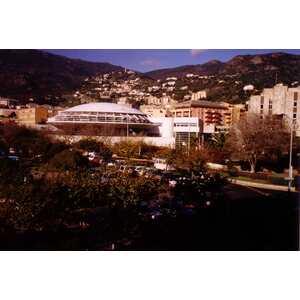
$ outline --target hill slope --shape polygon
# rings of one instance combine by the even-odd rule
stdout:
[[[167,77],[175,76],[182,80],[186,80],[185,77],[187,74],[192,73],[203,77],[207,76],[210,78],[200,78],[192,80],[193,90],[209,89],[210,99],[214,101],[228,101],[234,103],[243,102],[248,99],[249,93],[243,92],[243,87],[250,84],[255,86],[253,93],[258,93],[264,88],[271,87],[280,82],[290,86],[295,85],[299,85],[300,81],[300,55],[295,55],[283,53],[271,53],[269,54],[236,56],[227,62],[223,63],[219,61],[211,61],[201,65],[185,66],[181,66],[176,68],[157,70],[146,73],[150,77],[163,80]]]
[[[0,96],[5,96],[22,100],[26,100],[31,97],[41,103],[54,103],[63,94],[72,92],[80,86],[86,77],[110,72],[123,70],[124,68],[107,63],[98,63],[88,62],[76,59],[72,59],[37,50],[0,50]]]

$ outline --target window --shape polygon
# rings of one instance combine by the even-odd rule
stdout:
[[[294,101],[297,100],[298,100],[298,92],[294,92]]]
[[[298,106],[297,105],[297,101],[294,101],[294,107]]]
[[[293,114],[293,119],[296,119],[296,113]]]

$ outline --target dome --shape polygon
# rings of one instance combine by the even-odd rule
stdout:
[[[148,119],[147,115],[140,111],[127,106],[113,103],[101,102],[96,103],[91,103],[83,104],[58,112],[58,114],[48,119],[48,123],[51,124],[69,134],[108,136],[126,136],[133,135],[146,136],[156,134],[157,125],[153,123]]]
[[[148,118],[146,114],[136,109],[131,108],[125,105],[119,105],[119,104],[103,102],[104,103],[90,103],[78,105],[59,112],[58,115],[48,119],[48,123],[87,123],[92,124],[109,123],[126,124],[130,123],[139,124],[151,124],[151,122]]]
[[[65,112],[96,112],[111,113],[115,113],[128,114],[143,115],[145,114],[136,109],[131,108],[125,105],[115,104],[116,103],[100,102],[95,102],[97,103],[92,103],[82,104],[65,110]]]

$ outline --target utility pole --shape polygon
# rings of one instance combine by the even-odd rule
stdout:
[[[292,120],[292,122],[290,130],[290,141],[289,158],[289,167],[288,184],[288,192],[292,191],[291,190],[291,186],[293,177],[292,178],[293,173],[292,160],[292,155],[293,139],[294,124],[294,120]]]
[[[191,106],[189,109],[189,117],[188,124],[189,122],[188,131],[189,131],[188,134],[188,157],[190,153],[190,125],[191,111]]]
[[[129,119],[129,115],[127,113],[127,119],[126,128],[126,132],[127,140],[128,142],[129,130],[129,125],[128,121],[129,123],[128,117]]]

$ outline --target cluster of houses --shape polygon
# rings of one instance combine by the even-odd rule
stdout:
[[[167,96],[162,96],[159,100],[152,98],[149,103],[140,106],[140,111],[149,118],[150,122],[158,125],[161,138],[169,141],[168,143],[173,145],[189,143],[191,136],[201,141],[208,137],[213,133],[227,131],[242,118],[245,113],[255,113],[261,115],[262,118],[267,115],[281,115],[300,128],[300,95],[300,87],[290,87],[282,84],[278,84],[271,88],[265,88],[260,95],[252,95],[246,104],[232,104],[224,102],[216,102],[205,100],[206,96],[205,91],[200,91],[195,94],[192,99],[178,103]],[[30,103],[24,106],[19,105],[17,100],[4,98],[0,98],[0,122],[15,122],[21,125],[37,127],[50,126],[48,120],[64,110],[62,107],[54,107],[47,105],[38,105],[34,103]],[[119,106],[130,106],[126,101],[122,102],[119,98]],[[174,82],[176,78],[168,78],[168,82]],[[102,112],[96,112],[97,115]]]

